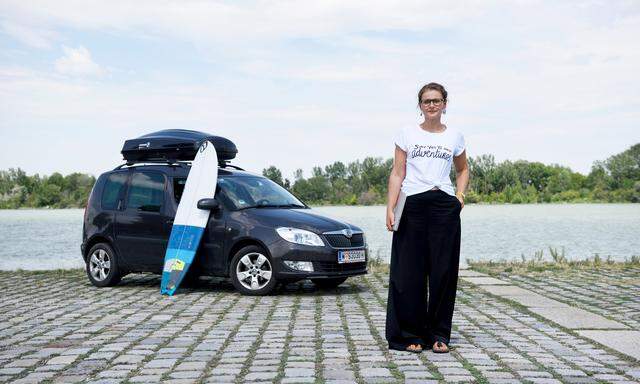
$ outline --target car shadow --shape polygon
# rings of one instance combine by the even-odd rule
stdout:
[[[347,294],[356,294],[362,292],[369,291],[366,285],[357,281],[357,278],[351,278],[337,287],[333,288],[320,288],[316,286],[309,280],[304,280],[287,284],[279,283],[274,290],[271,295],[318,296],[331,296]],[[235,288],[231,283],[229,279],[214,277],[202,277],[186,286],[181,286],[176,294],[187,294],[191,292],[219,292],[238,293]],[[160,275],[145,273],[137,273],[125,276],[119,284],[113,288],[122,289],[138,289],[142,287],[156,288],[160,290],[161,279]]]

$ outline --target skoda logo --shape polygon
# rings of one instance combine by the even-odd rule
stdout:
[[[353,235],[353,231],[350,229],[343,229],[342,232],[342,234],[348,238],[351,238]]]

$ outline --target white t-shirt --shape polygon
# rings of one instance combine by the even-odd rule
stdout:
[[[403,128],[396,133],[394,140],[395,144],[407,153],[406,174],[401,189],[407,196],[425,192],[435,187],[455,197],[455,192],[450,177],[450,173],[454,156],[459,156],[465,149],[465,143],[463,135],[458,131],[448,127],[443,132],[433,133],[424,130],[418,125],[411,125]]]

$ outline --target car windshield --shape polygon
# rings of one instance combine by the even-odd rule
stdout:
[[[228,199],[234,204],[236,209],[259,208],[305,208],[305,205],[285,189],[276,183],[264,177],[244,176],[237,176],[233,177],[218,177],[218,184],[221,190]]]

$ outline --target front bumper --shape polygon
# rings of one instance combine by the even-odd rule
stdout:
[[[340,249],[333,248],[328,245],[317,247],[301,245],[288,242],[284,240],[280,240],[268,246],[272,257],[274,272],[277,279],[286,280],[291,280],[312,278],[315,279],[332,278],[361,275],[367,273],[367,267],[368,253],[366,247],[348,248],[352,250],[365,249],[365,262],[338,264],[338,253]],[[284,260],[299,261],[310,261],[313,263],[314,271],[310,272],[301,271],[290,268],[283,264]]]

